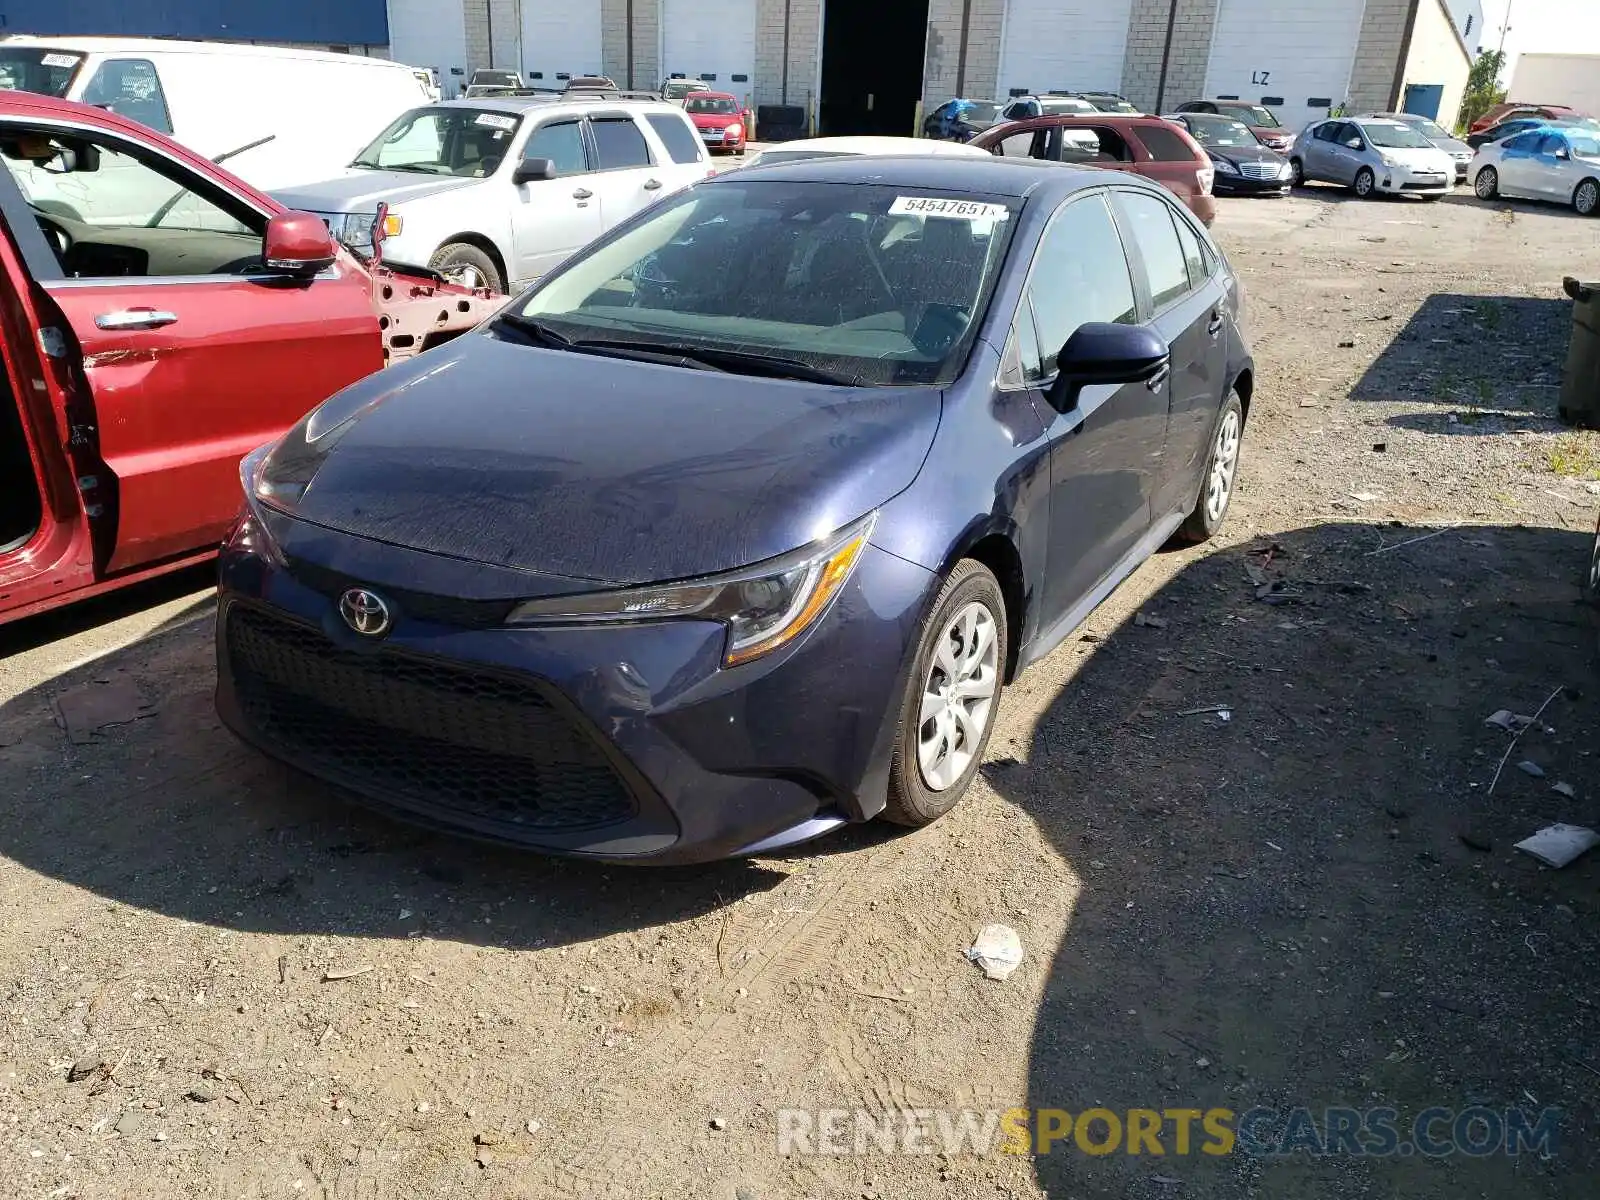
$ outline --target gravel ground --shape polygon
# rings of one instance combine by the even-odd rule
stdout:
[[[1233,523],[1215,546],[1160,555],[1008,695],[984,775],[959,811],[928,831],[850,830],[789,859],[634,873],[495,852],[389,824],[239,747],[212,716],[209,601],[195,575],[0,633],[0,1058],[0,1193],[7,1196],[642,1197],[1331,1197],[1592,1196],[1596,1174],[1597,854],[1556,873],[1511,848],[1550,821],[1600,824],[1595,621],[1579,596],[1600,492],[1600,444],[1552,420],[1569,317],[1561,276],[1600,273],[1592,226],[1552,209],[1355,201],[1318,189],[1285,201],[1224,201],[1216,233],[1248,285],[1259,375]],[[1164,1154],[1085,1154],[1069,1137],[1051,1154],[779,1154],[780,1110],[1185,1109],[1393,1108],[1399,1110],[1560,1108],[1560,1139],[1548,1156],[1207,1155],[1163,1132]],[[1028,957],[1007,982],[987,982],[961,955],[980,927],[999,920],[1018,930]],[[133,719],[78,741],[67,734],[87,700]],[[1516,747],[1484,717],[1544,706]]]

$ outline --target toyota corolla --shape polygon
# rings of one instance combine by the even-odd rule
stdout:
[[[412,821],[543,851],[622,861],[685,862],[770,852],[875,816],[915,827],[948,813],[974,780],[993,729],[1002,686],[1058,644],[1146,557],[1173,536],[1204,541],[1220,527],[1233,496],[1254,367],[1237,322],[1238,282],[1204,229],[1164,189],[1136,177],[1031,161],[847,158],[745,169],[665,200],[578,255],[480,331],[340,393],[242,466],[247,509],[222,556],[218,708],[230,727],[261,749]]]

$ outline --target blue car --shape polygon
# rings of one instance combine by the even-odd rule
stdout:
[[[218,711],[231,729],[265,752],[410,820],[493,841],[607,861],[678,863],[779,851],[850,822],[930,823],[956,805],[980,767],[1003,685],[1062,641],[1137,566],[1170,538],[1208,539],[1229,511],[1253,380],[1252,356],[1236,322],[1240,286],[1221,252],[1169,192],[1134,176],[1025,160],[903,157],[813,159],[732,173],[667,198],[588,247],[478,331],[348,388],[241,466],[247,509],[221,556]]]

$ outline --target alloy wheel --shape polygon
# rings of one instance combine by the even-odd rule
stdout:
[[[1375,186],[1375,176],[1370,169],[1364,168],[1356,176],[1354,182],[1354,191],[1357,196],[1364,199],[1370,196]]]
[[[1587,180],[1579,185],[1574,198],[1574,207],[1579,214],[1585,216],[1593,215],[1600,206],[1600,186],[1592,180]]]
[[[1493,168],[1485,167],[1480,171],[1475,180],[1474,187],[1475,194],[1482,200],[1489,200],[1495,197],[1497,190],[1497,173]]]
[[[999,636],[994,616],[986,604],[974,600],[956,611],[941,632],[920,700],[917,755],[922,781],[931,792],[947,791],[961,780],[984,743],[984,736],[993,713],[1000,682]]]
[[[1231,499],[1239,457],[1241,438],[1240,417],[1238,411],[1228,411],[1218,429],[1212,457],[1212,468],[1208,478],[1205,503],[1207,515],[1213,523],[1219,523],[1226,512]]]
[[[485,286],[486,282],[477,268],[471,264],[465,263],[443,272],[444,277],[448,282],[465,288],[474,289]]]
[[[1291,160],[1291,185],[1294,187],[1303,187],[1305,183],[1305,176],[1303,164],[1300,159],[1296,158]]]

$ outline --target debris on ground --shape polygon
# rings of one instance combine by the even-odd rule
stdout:
[[[1170,623],[1165,618],[1150,616],[1141,611],[1135,615],[1135,625],[1139,627],[1145,627],[1159,630],[1166,629]]]
[[[1600,843],[1600,835],[1593,830],[1584,827],[1556,824],[1541,830],[1530,838],[1516,844],[1515,849],[1523,851],[1551,868],[1563,868]]]
[[[51,702],[56,722],[67,734],[72,744],[90,744],[98,731],[156,715],[155,706],[144,698],[132,681],[122,680],[109,683],[90,683],[57,696]]]
[[[73,1063],[68,1072],[67,1078],[68,1082],[78,1082],[99,1071],[104,1064],[98,1057],[89,1057],[80,1059]]]
[[[1544,769],[1538,764],[1530,760],[1525,760],[1517,764],[1519,770],[1530,777],[1537,778],[1542,778],[1546,775]]]
[[[1180,712],[1178,716],[1184,718],[1203,715],[1216,715],[1225,722],[1231,721],[1232,713],[1231,705],[1217,705],[1193,709]]]
[[[343,968],[327,968],[322,977],[322,982],[332,982],[352,979],[372,972],[375,968],[369,965],[355,967]]]
[[[1571,799],[1576,798],[1576,789],[1569,783],[1562,781],[1552,785],[1551,790],[1567,798]]]
[[[1001,924],[991,924],[982,929],[972,947],[965,952],[967,958],[981,969],[988,980],[1005,981],[1023,962],[1024,952],[1019,936],[1011,927]]]
[[[717,1117],[713,1117],[709,1123],[711,1129],[715,1131],[726,1131],[728,1123],[725,1118]]]
[[[1503,709],[1495,712],[1484,721],[1486,725],[1500,728],[1506,731],[1515,733],[1523,731],[1533,724],[1534,718],[1530,716],[1513,714],[1510,710]]]

